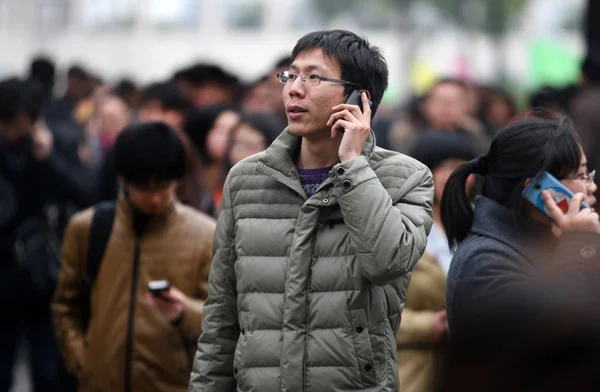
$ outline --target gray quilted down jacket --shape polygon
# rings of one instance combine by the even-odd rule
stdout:
[[[301,141],[286,129],[266,151],[242,161],[232,169],[226,182],[214,241],[213,260],[209,280],[209,295],[204,307],[203,333],[199,339],[189,391],[223,392],[242,391],[276,392],[283,391],[330,392],[341,391],[398,391],[395,334],[399,326],[411,270],[424,251],[432,220],[431,209],[433,186],[431,174],[425,166],[406,156],[376,147],[372,132],[360,157],[333,167],[328,178],[307,201],[294,162]]]

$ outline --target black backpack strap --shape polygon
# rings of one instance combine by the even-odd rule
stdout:
[[[94,208],[94,213],[89,234],[86,271],[86,277],[91,287],[96,278],[112,229],[116,208],[114,200],[97,204]]]
[[[91,306],[91,290],[98,273],[112,229],[116,210],[116,203],[113,201],[106,201],[98,204],[94,206],[93,216],[89,232],[87,258],[85,272],[85,287],[84,308],[82,314],[83,318],[82,322],[85,330],[89,322]]]

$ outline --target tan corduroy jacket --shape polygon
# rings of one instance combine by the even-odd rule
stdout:
[[[113,228],[91,294],[91,316],[88,330],[84,332],[81,323],[85,273],[89,232],[93,211],[89,209],[74,215],[69,224],[64,237],[61,274],[52,304],[55,329],[68,369],[78,376],[82,391],[120,392],[125,391],[186,391],[191,369],[191,355],[195,350],[196,340],[201,333],[202,309],[203,301],[207,296],[208,274],[211,262],[212,242],[215,226],[213,219],[177,202],[172,205],[165,214],[150,219],[138,240],[133,227],[134,213],[122,195],[118,200]],[[183,319],[178,326],[173,326],[154,308],[145,301],[148,281],[167,279],[171,285],[184,293],[189,299],[184,305]],[[129,388],[125,386],[127,379],[131,379]]]

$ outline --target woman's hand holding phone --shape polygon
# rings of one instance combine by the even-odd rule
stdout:
[[[581,209],[582,202],[584,197],[582,193],[575,194],[570,203],[567,213],[564,213],[558,206],[552,197],[549,191],[543,191],[542,196],[547,210],[554,221],[553,232],[556,236],[560,236],[564,232],[578,231],[600,233],[600,216],[591,208],[587,208]]]

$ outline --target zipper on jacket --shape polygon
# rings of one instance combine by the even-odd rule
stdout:
[[[304,391],[306,390],[307,376],[308,348],[310,327],[309,329],[310,315],[310,303],[312,299],[311,296],[311,288],[310,288],[312,273],[312,262],[315,260],[313,255],[311,258],[311,266],[308,272],[307,281],[307,294],[306,325],[306,331],[305,344],[303,366],[303,386],[302,390]]]
[[[131,374],[133,347],[133,340],[134,326],[137,292],[137,288],[139,269],[141,242],[141,231],[136,230],[134,255],[132,273],[131,289],[129,307],[126,341],[125,364],[125,391],[132,391],[131,378]]]
[[[304,354],[303,367],[303,383],[302,390],[306,391],[307,378],[308,346],[309,342],[310,322],[310,305],[312,298],[311,279],[312,281],[312,269],[313,265],[317,258],[314,252],[316,243],[318,226],[313,229],[311,251],[311,258],[307,276],[307,284],[306,317],[306,333]]]

